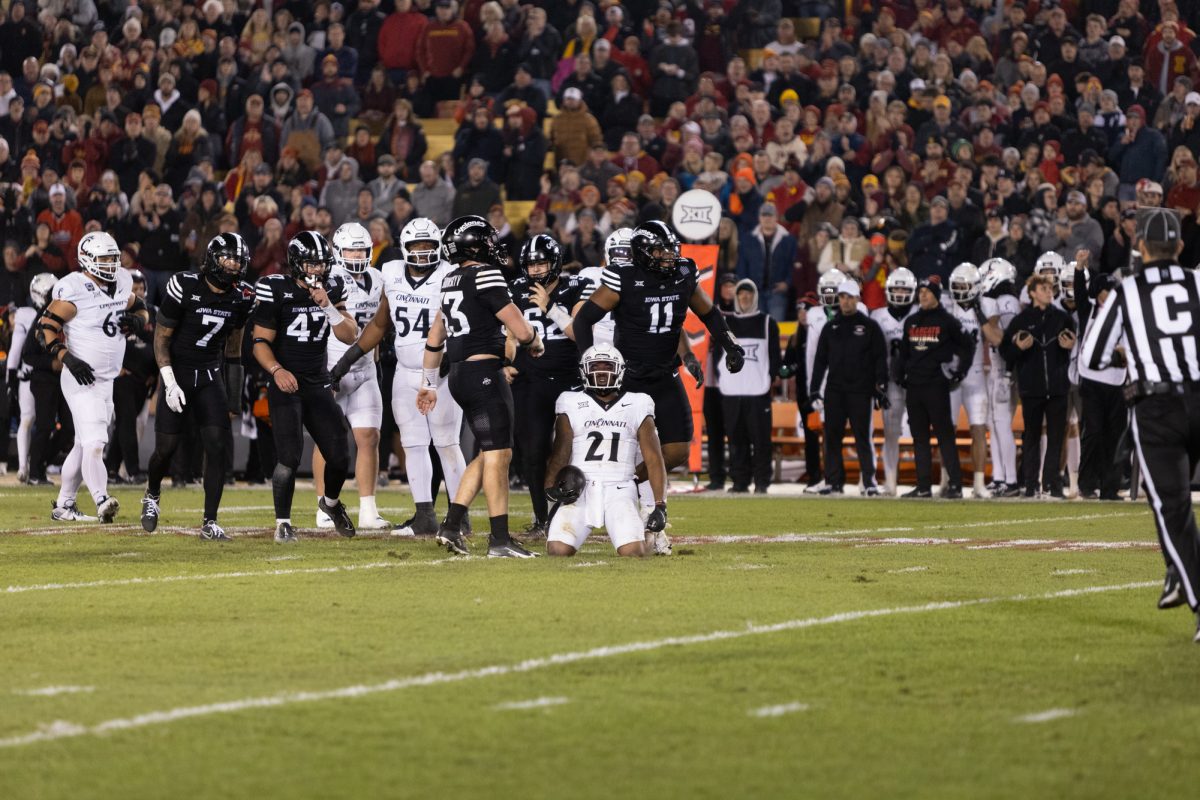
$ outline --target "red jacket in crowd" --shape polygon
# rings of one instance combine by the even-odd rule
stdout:
[[[474,36],[468,24],[461,21],[454,21],[444,24],[435,19],[429,21],[419,38],[417,46],[416,60],[421,71],[437,78],[449,77],[455,69],[467,70],[475,50]]]
[[[417,67],[417,48],[418,42],[428,23],[428,18],[414,9],[406,13],[394,12],[386,18],[380,30],[377,42],[378,53],[381,63],[388,69],[398,69],[409,70]]]

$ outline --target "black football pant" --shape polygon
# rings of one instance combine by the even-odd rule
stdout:
[[[120,375],[113,381],[114,416],[114,436],[109,446],[109,451],[106,458],[106,465],[110,473],[115,473],[123,461],[128,476],[133,477],[140,473],[139,447],[137,433],[137,420],[147,401],[147,388],[145,380],[131,375]]]
[[[1079,488],[1082,493],[1089,494],[1098,490],[1102,499],[1117,499],[1122,471],[1115,463],[1118,445],[1128,426],[1128,414],[1121,387],[1082,378],[1080,387],[1081,409],[1081,458],[1079,476]]]
[[[325,496],[335,499],[339,497],[349,471],[349,426],[328,385],[300,382],[298,391],[290,394],[283,392],[273,382],[268,388],[268,398],[277,462],[272,478],[274,502],[277,519],[290,519],[296,473],[302,459],[304,443],[303,430],[307,430],[325,458]]]
[[[726,438],[722,396],[716,387],[704,386],[703,405],[704,422],[708,440],[707,445],[709,481],[723,486],[726,480],[725,440]]]
[[[748,488],[752,478],[756,487],[765,490],[771,483],[772,472],[770,435],[771,421],[771,397],[769,393],[759,396],[744,396],[722,395],[725,428],[730,446],[730,472],[733,486],[740,489]]]
[[[1182,580],[1189,606],[1195,611],[1200,605],[1200,534],[1191,500],[1190,481],[1200,461],[1200,391],[1194,390],[1181,396],[1161,395],[1145,398],[1137,404],[1131,417],[1132,433],[1148,501],[1153,512],[1161,547],[1168,563],[1174,565]]]
[[[840,491],[844,487],[845,473],[843,454],[843,443],[847,420],[854,436],[864,488],[875,486],[875,472],[874,451],[870,429],[872,406],[872,396],[868,394],[847,392],[827,389],[825,397],[825,469],[827,486]]]
[[[549,511],[544,489],[546,468],[550,453],[555,421],[555,406],[559,395],[571,387],[572,377],[563,377],[531,375],[527,379],[518,381],[512,385],[515,413],[514,417],[515,441],[519,442],[520,474],[528,488],[532,503],[535,519],[543,523],[547,522]]]
[[[959,489],[962,484],[961,470],[957,451],[955,427],[950,408],[950,386],[945,380],[935,378],[929,381],[910,382],[906,392],[906,404],[913,443],[917,475],[917,488],[928,492],[932,486],[932,464],[931,431],[937,438],[942,460],[942,468],[947,471],[949,487]]]
[[[189,462],[202,453],[204,461],[202,469],[205,498],[204,520],[216,521],[223,493],[225,473],[232,456],[231,424],[229,419],[227,394],[222,371],[218,368],[197,369],[178,366],[176,376],[185,394],[186,404],[181,412],[175,412],[166,404],[165,397],[161,392],[155,414],[155,448],[148,465],[147,493],[156,497],[161,494],[161,483],[176,458]],[[198,439],[199,446],[188,446],[193,439]]]
[[[70,447],[74,440],[74,431],[71,413],[62,393],[59,373],[38,370],[31,374],[30,385],[35,407],[35,418],[29,453],[29,478],[45,479],[47,464],[51,457]]]
[[[1021,400],[1023,410],[1024,430],[1022,437],[1022,462],[1025,472],[1025,493],[1036,493],[1039,487],[1039,470],[1041,474],[1041,485],[1048,493],[1062,493],[1062,474],[1059,466],[1067,423],[1067,395],[1056,397],[1034,397],[1022,395]],[[1040,451],[1040,439],[1044,427],[1047,438],[1047,447],[1044,456]]]

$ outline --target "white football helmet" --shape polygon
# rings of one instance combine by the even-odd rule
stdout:
[[[1046,251],[1036,260],[1034,268],[1034,274],[1046,276],[1051,279],[1055,293],[1058,293],[1060,280],[1064,265],[1064,259],[1057,253],[1053,251]]]
[[[914,273],[906,267],[899,267],[888,275],[885,285],[885,293],[888,304],[894,307],[906,307],[911,305],[916,297],[917,283]]]
[[[367,229],[357,222],[349,222],[342,225],[336,230],[332,238],[332,242],[337,262],[353,275],[361,275],[370,264],[370,260],[373,244]],[[346,257],[346,251],[357,251],[364,250],[364,256],[351,258]]]
[[[980,287],[981,293],[988,294],[1004,282],[1015,282],[1017,278],[1016,268],[1008,261],[1002,258],[993,258],[985,261],[980,267],[981,282]]]
[[[432,220],[425,218],[415,218],[403,228],[400,238],[400,247],[406,264],[411,268],[420,272],[427,272],[436,267],[441,261],[441,232],[437,226]],[[430,250],[412,251],[409,247],[418,242],[430,242],[435,246]]]
[[[52,292],[57,282],[57,278],[50,273],[39,273],[32,278],[29,289],[33,307],[39,310],[45,309],[49,304]]]
[[[1075,273],[1077,266],[1077,262],[1072,261],[1064,264],[1060,279],[1061,290],[1063,299],[1071,301],[1075,301]]]
[[[979,271],[974,265],[964,262],[955,267],[949,278],[949,287],[952,298],[960,305],[966,305],[975,299],[980,294],[980,276]]]
[[[610,394],[619,390],[622,384],[625,371],[625,362],[620,352],[612,345],[599,344],[591,347],[581,356],[580,373],[585,389],[590,392],[601,394]]]
[[[80,268],[106,283],[114,282],[121,263],[120,250],[114,238],[105,231],[93,231],[85,235],[80,241],[77,247],[77,255]]]
[[[846,275],[836,268],[832,268],[820,276],[817,287],[818,296],[823,306],[827,308],[837,307],[838,286],[846,279]]]
[[[631,247],[631,242],[634,230],[630,228],[619,228],[612,232],[605,241],[604,250],[606,266],[616,263],[626,264],[631,263],[632,252]]]

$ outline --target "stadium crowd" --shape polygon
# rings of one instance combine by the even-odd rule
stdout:
[[[1056,266],[1052,289],[1094,299],[1131,260],[1138,207],[1176,209],[1182,222],[1184,266],[1200,262],[1200,36],[1200,4],[1158,0],[650,0],[569,0],[523,4],[515,0],[361,0],[357,3],[158,0],[0,0],[0,304],[12,312],[30,302],[29,281],[43,271],[60,278],[76,269],[76,244],[89,231],[111,232],[151,307],[161,302],[172,274],[199,266],[212,236],[238,231],[253,251],[248,280],[286,271],[286,242],[301,230],[331,234],[346,222],[359,222],[371,233],[373,265],[394,258],[401,229],[418,216],[442,226],[465,213],[487,217],[514,258],[528,238],[548,232],[562,244],[567,273],[602,263],[609,233],[652,220],[671,222],[673,205],[685,190],[707,189],[721,200],[717,269],[723,308],[735,315],[734,287],[748,280],[761,310],[776,323],[800,323],[787,349],[804,351],[821,308],[820,281],[834,270],[833,296],[853,295],[866,313],[888,308],[888,277],[906,268],[923,289],[949,287],[955,266],[1004,259],[1019,291],[1048,251],[1079,268]],[[121,375],[131,385],[108,465],[140,479],[133,427],[158,378],[142,331]],[[1071,424],[1110,440],[1113,397],[1100,404],[1049,403],[1050,449]],[[246,403],[250,429],[267,426],[262,371],[248,369]],[[458,123],[451,150],[432,152],[421,120],[451,114]],[[821,405],[801,358],[785,356],[804,415]],[[1064,378],[1029,391],[1056,397],[1081,384],[1065,359],[1054,359]],[[270,437],[258,435],[250,475],[271,474]],[[5,420],[32,414],[17,403],[16,374],[9,372]],[[506,220],[505,201],[533,201],[527,220]],[[809,448],[809,480],[818,487],[820,451]],[[1061,493],[1061,482],[1042,476],[1046,490]],[[196,474],[182,456],[177,474]],[[1082,490],[1100,492],[1098,475]]]

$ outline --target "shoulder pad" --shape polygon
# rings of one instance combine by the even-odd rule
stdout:
[[[401,275],[406,265],[403,261],[396,259],[385,263],[378,269],[384,278],[390,278]]]

